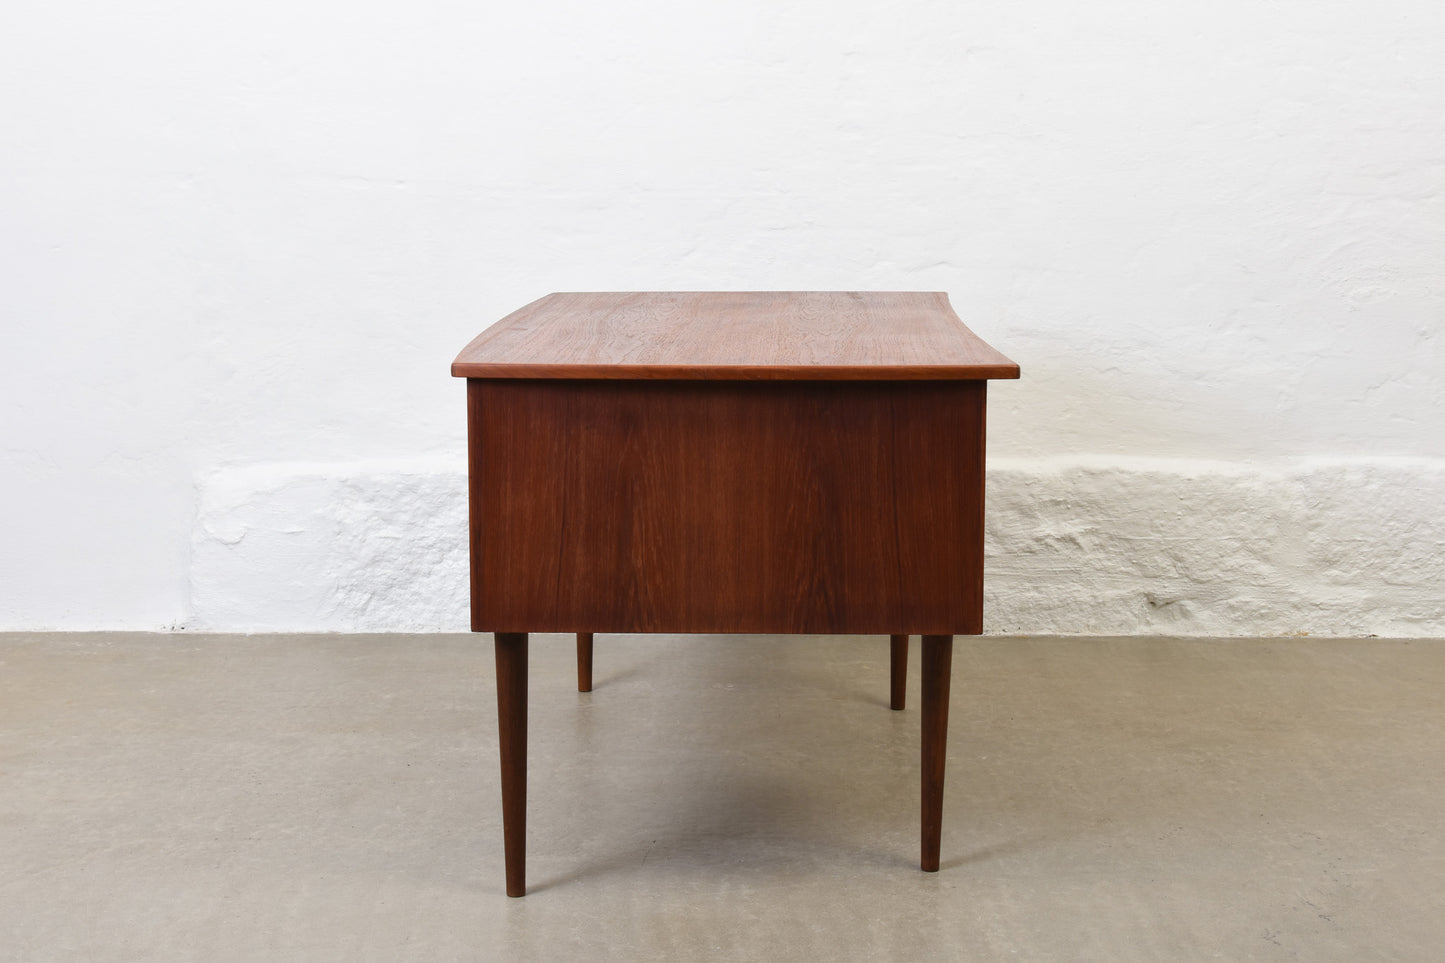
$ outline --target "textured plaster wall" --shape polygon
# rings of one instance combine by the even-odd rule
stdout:
[[[1423,636],[1440,633],[1445,615],[1445,512],[1445,460],[1308,460],[1265,472],[1221,461],[1093,459],[999,459],[988,475],[986,631],[1009,633],[1109,633]],[[206,482],[194,546],[193,593],[196,627],[262,630],[466,630],[467,608],[466,489],[466,475],[445,464],[271,465],[220,473]]]
[[[1037,4],[899,3],[411,3],[11,0],[0,33],[0,317],[6,368],[0,392],[0,628],[461,627],[463,391],[445,375],[453,353],[485,324],[548,290],[908,288],[945,291],[974,329],[1023,364],[1024,380],[991,389],[990,626],[997,631],[1443,634],[1440,513],[1445,399],[1445,6],[1427,0]]]

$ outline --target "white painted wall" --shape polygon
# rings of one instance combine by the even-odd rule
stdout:
[[[463,628],[464,557],[448,526],[462,515],[463,387],[446,376],[450,357],[485,324],[553,289],[944,289],[973,328],[1023,365],[1024,380],[993,386],[989,625],[998,631],[1445,633],[1445,429],[1445,7],[1431,0],[1022,3],[533,2],[529,4],[9,0],[0,14],[0,443],[0,628]]]

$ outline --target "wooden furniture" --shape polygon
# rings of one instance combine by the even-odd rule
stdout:
[[[495,633],[507,894],[525,892],[527,633],[577,633],[579,689],[590,690],[594,632],[890,634],[891,706],[903,708],[908,634],[922,635],[922,869],[938,869],[952,637],[982,631],[984,434],[986,379],[1017,378],[1018,367],[964,328],[942,293],[556,293],[530,303],[482,333],[461,352],[451,369],[468,384],[472,630]]]

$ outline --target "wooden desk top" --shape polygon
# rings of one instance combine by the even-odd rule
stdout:
[[[956,317],[945,293],[897,292],[663,292],[655,293],[554,293],[528,304],[487,329],[464,348],[452,365],[453,376],[472,378],[734,380],[970,380],[1019,378],[1019,367],[976,336]]]

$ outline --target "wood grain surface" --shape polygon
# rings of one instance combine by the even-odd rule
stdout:
[[[545,296],[502,319],[468,344],[452,365],[452,375],[471,378],[754,380],[963,380],[1018,378],[1018,366],[973,334],[952,310],[946,294],[919,292],[658,292],[650,293],[559,293]]]
[[[922,639],[921,668],[921,851],[920,868],[926,872],[938,872],[940,867],[942,816],[947,757],[946,752],[951,681],[953,638],[947,635],[924,635]]]
[[[509,897],[525,896],[526,856],[527,725],[528,682],[528,636],[524,633],[497,633],[494,638],[502,800],[506,892]]]
[[[982,550],[985,381],[887,382],[534,381],[473,379],[468,381],[471,431],[473,630],[508,632],[697,632],[978,634],[982,629]]]

